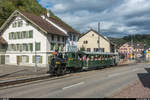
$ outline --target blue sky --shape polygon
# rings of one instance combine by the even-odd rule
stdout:
[[[87,32],[90,28],[97,30],[97,26],[98,22],[101,22],[101,33],[104,35],[114,37],[120,37],[131,34],[150,34],[150,0],[38,0],[39,3],[44,7],[51,10],[55,15],[59,17],[70,25],[74,28],[83,33]]]

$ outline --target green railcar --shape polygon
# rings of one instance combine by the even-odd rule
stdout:
[[[70,70],[75,70],[79,69],[80,70],[88,69],[103,68],[108,66],[112,66],[116,64],[117,62],[116,57],[118,57],[118,54],[116,53],[109,53],[93,52],[67,52],[68,59],[66,63],[66,68]]]

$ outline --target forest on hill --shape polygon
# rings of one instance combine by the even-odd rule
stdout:
[[[137,34],[135,35],[131,35],[125,36],[122,38],[115,38],[109,37],[110,40],[117,45],[117,49],[118,48],[122,45],[127,42],[131,42],[132,39],[134,43],[141,43],[145,44],[145,49],[150,47],[150,35],[146,34]]]
[[[4,23],[11,14],[16,10],[23,11],[36,14],[36,15],[40,16],[41,14],[45,14],[46,16],[47,10],[47,9],[43,7],[39,4],[37,0],[0,0],[0,26]],[[55,16],[53,12],[50,10],[48,10],[51,16],[52,17],[53,17],[61,21],[65,24],[71,28],[73,27],[70,26],[59,18],[60,17]]]

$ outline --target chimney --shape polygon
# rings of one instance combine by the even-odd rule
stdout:
[[[45,15],[41,15],[42,19],[45,19]]]
[[[47,17],[50,17],[50,14],[48,9],[47,12]]]

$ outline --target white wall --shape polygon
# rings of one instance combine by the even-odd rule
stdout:
[[[43,35],[45,34],[39,31],[34,27],[32,25],[26,26],[26,21],[20,17],[16,17],[15,19],[4,32],[2,35],[2,37],[6,40],[8,44],[18,44],[29,43],[33,43],[33,49],[32,53],[31,51],[21,51],[23,52],[17,51],[6,51],[6,55],[10,55],[10,64],[15,64],[17,63],[16,58],[17,60],[16,56],[21,55],[26,55],[30,56],[29,59],[30,62],[28,63],[32,64],[32,55],[35,55],[35,41],[38,42],[42,43],[41,44],[41,48],[40,48],[41,50],[40,51],[36,51],[36,54],[39,55],[44,56],[42,57],[43,61],[42,64],[45,65],[47,64],[46,54],[47,50],[47,41],[46,41],[47,39],[45,35]],[[17,32],[28,31],[32,30],[33,30],[33,38],[31,39],[27,38],[29,39],[17,39],[9,40],[9,33],[12,32]],[[12,28],[12,23],[17,20],[21,20],[20,19],[23,21],[23,25],[22,27],[18,27]]]

